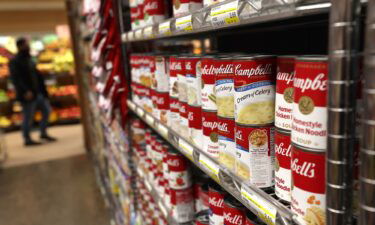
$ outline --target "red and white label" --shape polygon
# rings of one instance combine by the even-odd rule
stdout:
[[[223,211],[224,223],[226,225],[244,225],[245,223],[245,210],[241,208],[236,208],[231,206],[225,202],[224,203],[224,207]]]
[[[180,116],[180,125],[179,134],[184,137],[187,138],[188,138],[189,131],[188,126],[189,126],[188,115],[188,109],[187,111],[188,104],[185,102],[181,102],[180,100],[180,106],[179,110]]]
[[[168,126],[169,126],[176,131],[180,130],[179,129],[180,120],[180,116],[179,111],[180,103],[178,99],[179,98],[176,98],[170,97],[170,109],[168,122]]]
[[[201,61],[201,67],[202,75],[201,79],[202,85],[201,95],[202,109],[205,110],[217,110],[216,100],[215,89],[215,84],[216,74],[214,62],[216,61],[212,58],[203,58]]]
[[[223,211],[224,209],[224,195],[226,195],[222,192],[219,192],[211,188],[210,187],[209,194],[209,205],[212,213],[210,215],[210,219],[209,217],[210,223],[212,225],[220,225],[224,223]]]
[[[287,130],[291,130],[292,122],[293,98],[294,89],[293,85],[295,64],[295,57],[278,57],[277,62],[276,88],[275,113],[275,126]]]
[[[327,145],[327,91],[328,65],[326,61],[314,62],[309,62],[296,60],[296,70],[294,81],[294,96],[293,111],[292,134],[292,141],[301,146],[316,149],[326,149]]]
[[[169,182],[170,188],[178,190],[183,189],[184,189],[191,186],[192,184],[192,180],[188,162],[186,158],[180,154],[170,153],[168,153],[168,157],[167,161],[169,172]]]
[[[275,135],[275,154],[276,158],[275,165],[275,192],[278,197],[283,200],[289,202],[291,201],[291,172],[290,168],[291,156],[291,144],[290,133],[286,133],[276,130]]]
[[[179,73],[181,73],[183,68],[182,67],[182,61],[178,58],[174,57],[170,57],[169,66],[170,77],[169,80],[169,92],[171,97],[178,98],[179,96],[178,90],[179,92],[178,82],[177,78]]]
[[[177,1],[173,1],[173,15],[176,17],[178,17],[188,13],[189,12],[190,0],[181,0]]]
[[[222,117],[229,118],[234,118],[234,66],[232,60],[228,59],[216,59],[215,62],[216,79],[215,84],[215,89],[217,109],[217,114]]]
[[[217,118],[216,111],[204,111],[203,109],[202,114],[202,121],[203,141],[203,150],[211,156],[215,158],[219,158],[219,153],[218,132],[218,123]]]
[[[152,114],[155,118],[159,118],[159,112],[157,102],[158,102],[158,98],[156,90],[152,89],[150,89],[150,92],[152,104]]]
[[[169,64],[168,57],[164,56],[156,56],[155,59],[155,68],[156,66],[155,72],[155,76],[156,88],[158,92],[169,92]]]
[[[194,209],[194,202],[193,189],[192,187],[180,190],[176,190],[170,189],[171,200],[172,208],[172,214],[174,219],[179,223],[183,223],[193,221],[194,217],[195,210]]]
[[[236,149],[237,157],[235,169],[237,175],[254,185],[260,188],[265,188],[273,186],[274,182],[274,163],[275,159],[274,148],[274,126],[272,125],[255,127],[236,124],[235,132],[236,142]]]
[[[201,107],[197,106],[192,106],[188,105],[188,111],[189,131],[189,135],[192,140],[194,144],[200,148],[202,148],[202,134],[203,136],[202,129],[202,111]]]
[[[276,61],[274,57],[266,57],[262,58],[258,58],[242,60],[233,60],[235,75],[234,81],[235,91],[235,115],[236,123],[251,125],[259,125],[273,123],[274,121],[274,110],[275,88],[275,81],[276,77],[275,73]]]
[[[187,102],[187,88],[185,72],[185,60],[182,58],[178,58],[179,64],[181,64],[181,70],[178,70],[177,73],[178,91],[178,97],[181,102]]]
[[[145,0],[145,4],[144,9],[145,15],[151,16],[158,15],[164,15],[166,10],[165,5],[163,0]]]
[[[312,221],[316,224],[326,224],[325,219],[325,208],[326,204],[325,195],[326,191],[325,184],[325,152],[311,152],[305,151],[295,146],[292,146],[291,166],[292,172],[292,178],[293,182],[292,186],[291,207],[292,211],[297,214],[297,220],[302,224],[307,225]]]
[[[189,105],[194,106],[201,106],[201,90],[202,86],[201,81],[201,63],[200,59],[196,58],[189,58],[185,60],[186,85],[187,83],[187,100]]]
[[[234,118],[225,118],[218,116],[218,131],[219,139],[218,137],[219,149],[219,161],[225,165],[228,169],[234,170],[235,160],[236,154],[235,133],[235,123]]]
[[[159,117],[157,117],[162,123],[167,124],[168,120],[168,114],[170,106],[169,99],[169,93],[167,92],[157,92],[157,107],[159,111]]]

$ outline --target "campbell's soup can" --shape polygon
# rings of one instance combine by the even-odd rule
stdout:
[[[169,173],[168,158],[168,154],[170,147],[169,145],[163,144],[163,151],[162,170],[163,176],[165,179],[165,185],[169,187]]]
[[[294,92],[293,114],[292,129],[292,142],[304,147],[324,150],[327,146],[327,88],[328,68],[327,57],[323,56],[315,56],[297,57],[295,65]]]
[[[173,1],[173,13],[174,17],[178,17],[183,15],[189,13],[189,9],[190,3],[191,0],[177,0]]]
[[[276,65],[276,58],[272,56],[255,55],[255,56],[238,57],[233,61],[235,77],[234,79],[235,91],[235,118],[237,124],[258,125],[274,123],[275,93]]]
[[[293,101],[294,91],[293,82],[294,78],[295,60],[295,56],[279,56],[277,59],[277,65],[276,88],[275,111],[275,126],[279,128],[287,130],[291,130],[292,124]]]
[[[192,178],[188,160],[182,155],[179,153],[173,150],[172,150],[168,152],[167,164],[168,164],[169,173],[168,178],[169,176],[169,185],[171,189],[173,189],[178,190],[187,188],[192,186]]]
[[[158,55],[160,56],[155,56],[155,78],[154,83],[155,81],[156,90],[159,92],[169,92],[169,58],[166,56],[162,56]]]
[[[219,156],[219,161],[228,168],[232,170],[234,170],[235,161],[236,155],[235,132],[235,122],[234,118],[224,118],[220,116],[217,117],[218,123],[218,134]]]
[[[150,95],[152,103],[152,114],[155,118],[159,118],[159,112],[158,108],[157,103],[158,98],[156,90],[152,89],[150,89]]]
[[[236,124],[236,151],[237,155],[235,169],[236,174],[243,179],[260,188],[268,188],[274,185],[274,163],[275,159],[274,144],[274,125],[272,124],[260,126],[249,126]]]
[[[203,139],[202,124],[202,110],[200,106],[194,106],[188,105],[188,118],[189,136],[193,144],[194,144],[201,149],[203,147],[202,143]]]
[[[178,92],[179,90],[178,81],[178,74],[182,73],[182,62],[179,57],[174,56],[170,56],[169,61],[169,75],[170,73],[169,82],[169,92],[171,97],[179,99],[179,94]]]
[[[156,163],[157,168],[158,172],[162,173],[162,169],[163,155],[163,147],[164,141],[160,138],[158,137],[155,142],[154,153],[153,158]]]
[[[138,28],[141,27],[143,27],[145,25],[144,20],[144,8],[145,0],[137,0],[137,5],[138,11],[137,9],[138,15],[136,22]]]
[[[187,102],[187,88],[185,70],[185,58],[180,57],[176,59],[178,60],[178,61],[176,65],[176,68],[178,68],[177,73],[177,83],[178,95],[179,101],[183,102]]]
[[[240,225],[245,224],[246,216],[246,209],[242,204],[232,197],[231,196],[227,196],[224,200],[223,214],[224,220],[224,224],[227,225]]]
[[[178,190],[170,189],[171,200],[172,210],[172,215],[176,222],[180,223],[184,223],[189,222],[194,220],[194,216],[195,212],[194,207],[194,202],[193,189],[194,188],[191,187],[187,188]]]
[[[209,188],[209,208],[211,209],[210,218],[209,216],[210,225],[222,225],[224,222],[223,210],[224,208],[224,200],[226,193],[220,186],[215,183],[210,183]]]
[[[198,210],[205,210],[210,208],[209,203],[209,185],[208,183],[204,183],[200,185],[198,194],[199,200],[201,203],[201,208]]]
[[[290,131],[276,129],[275,136],[275,157],[276,155],[275,163],[275,193],[277,197],[284,201],[289,202],[291,201],[291,171],[290,167],[291,161],[291,146]]]
[[[156,92],[157,97],[156,104],[157,102],[158,115],[157,119],[163,123],[163,124],[167,124],[168,122],[168,113],[170,108],[169,97],[169,93],[167,92]]]
[[[197,10],[201,9],[203,6],[203,0],[191,0],[190,2],[189,11],[191,12],[195,12]]]
[[[299,146],[292,144],[291,166],[292,172],[292,184],[291,209],[297,216],[297,220],[301,225],[316,224],[320,224],[325,225],[326,223],[325,217],[326,205],[326,196],[325,173],[326,175],[325,166],[326,165],[325,158],[325,151],[311,151]]]
[[[201,81],[201,64],[200,57],[196,56],[194,57],[189,57],[185,58],[185,72],[186,76],[187,94],[187,99],[188,105],[193,106],[201,106],[201,90],[202,86]]]
[[[172,97],[170,96],[169,100],[170,102],[170,108],[168,120],[168,124],[173,130],[178,131],[180,127],[180,110],[179,112],[180,104],[178,98]]]
[[[203,110],[207,110],[216,111],[217,109],[216,101],[215,88],[215,81],[216,77],[215,66],[215,58],[212,56],[204,56],[201,60],[201,69],[202,73],[201,78],[201,98],[202,108]]]
[[[211,224],[209,222],[209,218],[210,210],[203,210],[196,213],[195,218],[195,225],[207,225]]]
[[[205,152],[214,158],[218,158],[219,157],[219,153],[218,132],[218,124],[216,111],[207,111],[203,110],[202,113],[202,122],[203,142],[203,151]]]
[[[180,116],[179,133],[182,137],[189,138],[189,127],[188,112],[188,108],[187,110],[188,105],[187,102],[184,102],[180,101],[180,105],[179,112]]]
[[[232,58],[226,57],[216,58],[214,62],[215,72],[216,70],[215,87],[216,100],[217,110],[217,115],[221,117],[228,118],[234,118],[234,69],[233,62]]]
[[[167,13],[167,9],[166,4],[164,0],[145,0],[144,11],[144,17],[145,25],[152,25],[156,23],[164,21],[166,18]]]

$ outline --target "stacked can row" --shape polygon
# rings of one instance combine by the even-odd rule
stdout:
[[[302,224],[307,224],[309,219],[306,214],[322,214],[324,219],[325,193],[325,155],[327,127],[326,93],[327,83],[327,63],[324,57],[305,57],[231,54],[223,55],[189,56],[171,56],[133,55],[131,63],[132,68],[133,94],[137,91],[145,77],[149,77],[151,94],[147,99],[153,99],[152,91],[164,93],[163,107],[157,103],[153,109],[151,101],[136,94],[133,99],[138,104],[153,112],[154,116],[166,124],[214,158],[218,158],[221,163],[236,173],[241,178],[260,188],[268,188],[273,186],[276,179],[276,196],[287,202],[292,202],[292,210],[298,214]],[[153,59],[156,63],[155,69],[147,75],[142,68],[147,68],[144,57]],[[160,102],[160,94],[157,94],[155,102]]]
[[[138,179],[136,184],[140,195],[138,197],[140,210],[146,215],[142,215],[146,222],[158,221],[159,224],[164,224],[165,218],[161,215],[158,207],[151,195],[147,190],[145,182],[149,182],[155,189],[158,195],[163,199],[166,206],[172,213],[173,219],[179,223],[194,221],[198,224],[211,224],[215,225],[226,224],[245,224],[245,220],[249,224],[258,225],[263,224],[257,217],[246,209],[242,204],[238,202],[200,170],[192,167],[184,156],[175,151],[172,147],[168,145],[147,127],[143,122],[138,119],[134,119],[131,124],[132,126],[132,138],[138,169],[142,170],[145,177],[146,181]],[[154,209],[156,214],[151,216]]]

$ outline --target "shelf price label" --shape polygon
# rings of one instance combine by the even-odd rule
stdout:
[[[134,40],[134,32],[133,31],[129,31],[127,34],[127,40],[130,41]]]
[[[145,113],[143,109],[138,107],[136,110],[137,114],[141,117],[143,117],[144,113]]]
[[[176,30],[181,31],[189,31],[193,30],[192,21],[192,15],[187,15],[189,16],[186,16],[179,18],[176,19]]]
[[[160,24],[159,25],[159,34],[164,35],[169,35],[171,34],[170,21],[165,21],[167,22],[164,22]]]
[[[184,140],[181,137],[178,142],[179,147],[181,148],[183,152],[185,152],[190,159],[193,160],[193,154],[194,150],[193,146],[192,146]]]
[[[146,114],[145,118],[148,123],[152,126],[154,125],[154,121],[155,121],[153,117],[147,114]]]
[[[251,191],[249,191],[247,187],[243,184],[242,183],[241,189],[241,193],[242,199],[246,200],[254,209],[256,209],[260,218],[269,225],[275,225],[276,221],[276,217],[277,211],[276,207],[271,204],[266,200],[261,197],[257,194]]]
[[[211,23],[213,27],[217,27],[227,25],[236,24],[234,23],[239,23],[238,10],[239,0],[238,0],[221,5],[212,8],[210,13],[211,19]]]
[[[160,122],[158,125],[158,129],[161,134],[165,137],[168,137],[168,128],[162,124]]]
[[[153,36],[153,26],[151,26],[144,28],[144,32],[143,30],[144,36],[146,38],[153,38],[154,34]]]
[[[214,179],[220,183],[219,176],[220,167],[214,162],[209,158],[206,156],[202,154],[200,154],[199,157],[199,162],[206,170],[211,176]]]
[[[141,39],[142,37],[142,29],[139,29],[135,31],[135,38],[137,39]]]

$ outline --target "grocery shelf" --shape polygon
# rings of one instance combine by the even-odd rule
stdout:
[[[295,18],[324,13],[328,13],[331,3],[328,1],[318,1],[318,3],[303,4],[296,0],[270,0],[266,1],[246,0],[228,0],[212,6],[206,7],[192,13],[179,17],[171,18],[163,22],[141,28],[124,33],[120,36],[123,42],[132,42],[159,39],[161,38],[200,33],[209,31],[213,31],[226,28],[234,28],[242,26],[274,21],[278,21]]]
[[[198,167],[218,183],[228,192],[254,213],[258,215],[263,221],[270,225],[273,224],[280,224],[284,225],[291,224],[298,224],[294,215],[288,207],[281,203],[275,198],[272,190],[267,192],[256,187],[238,177],[231,171],[222,165],[215,159],[209,156],[204,152],[189,141],[182,137],[174,131],[160,122],[142,108],[130,100],[127,101],[128,105],[131,110],[158,133],[168,142],[188,158]]]

